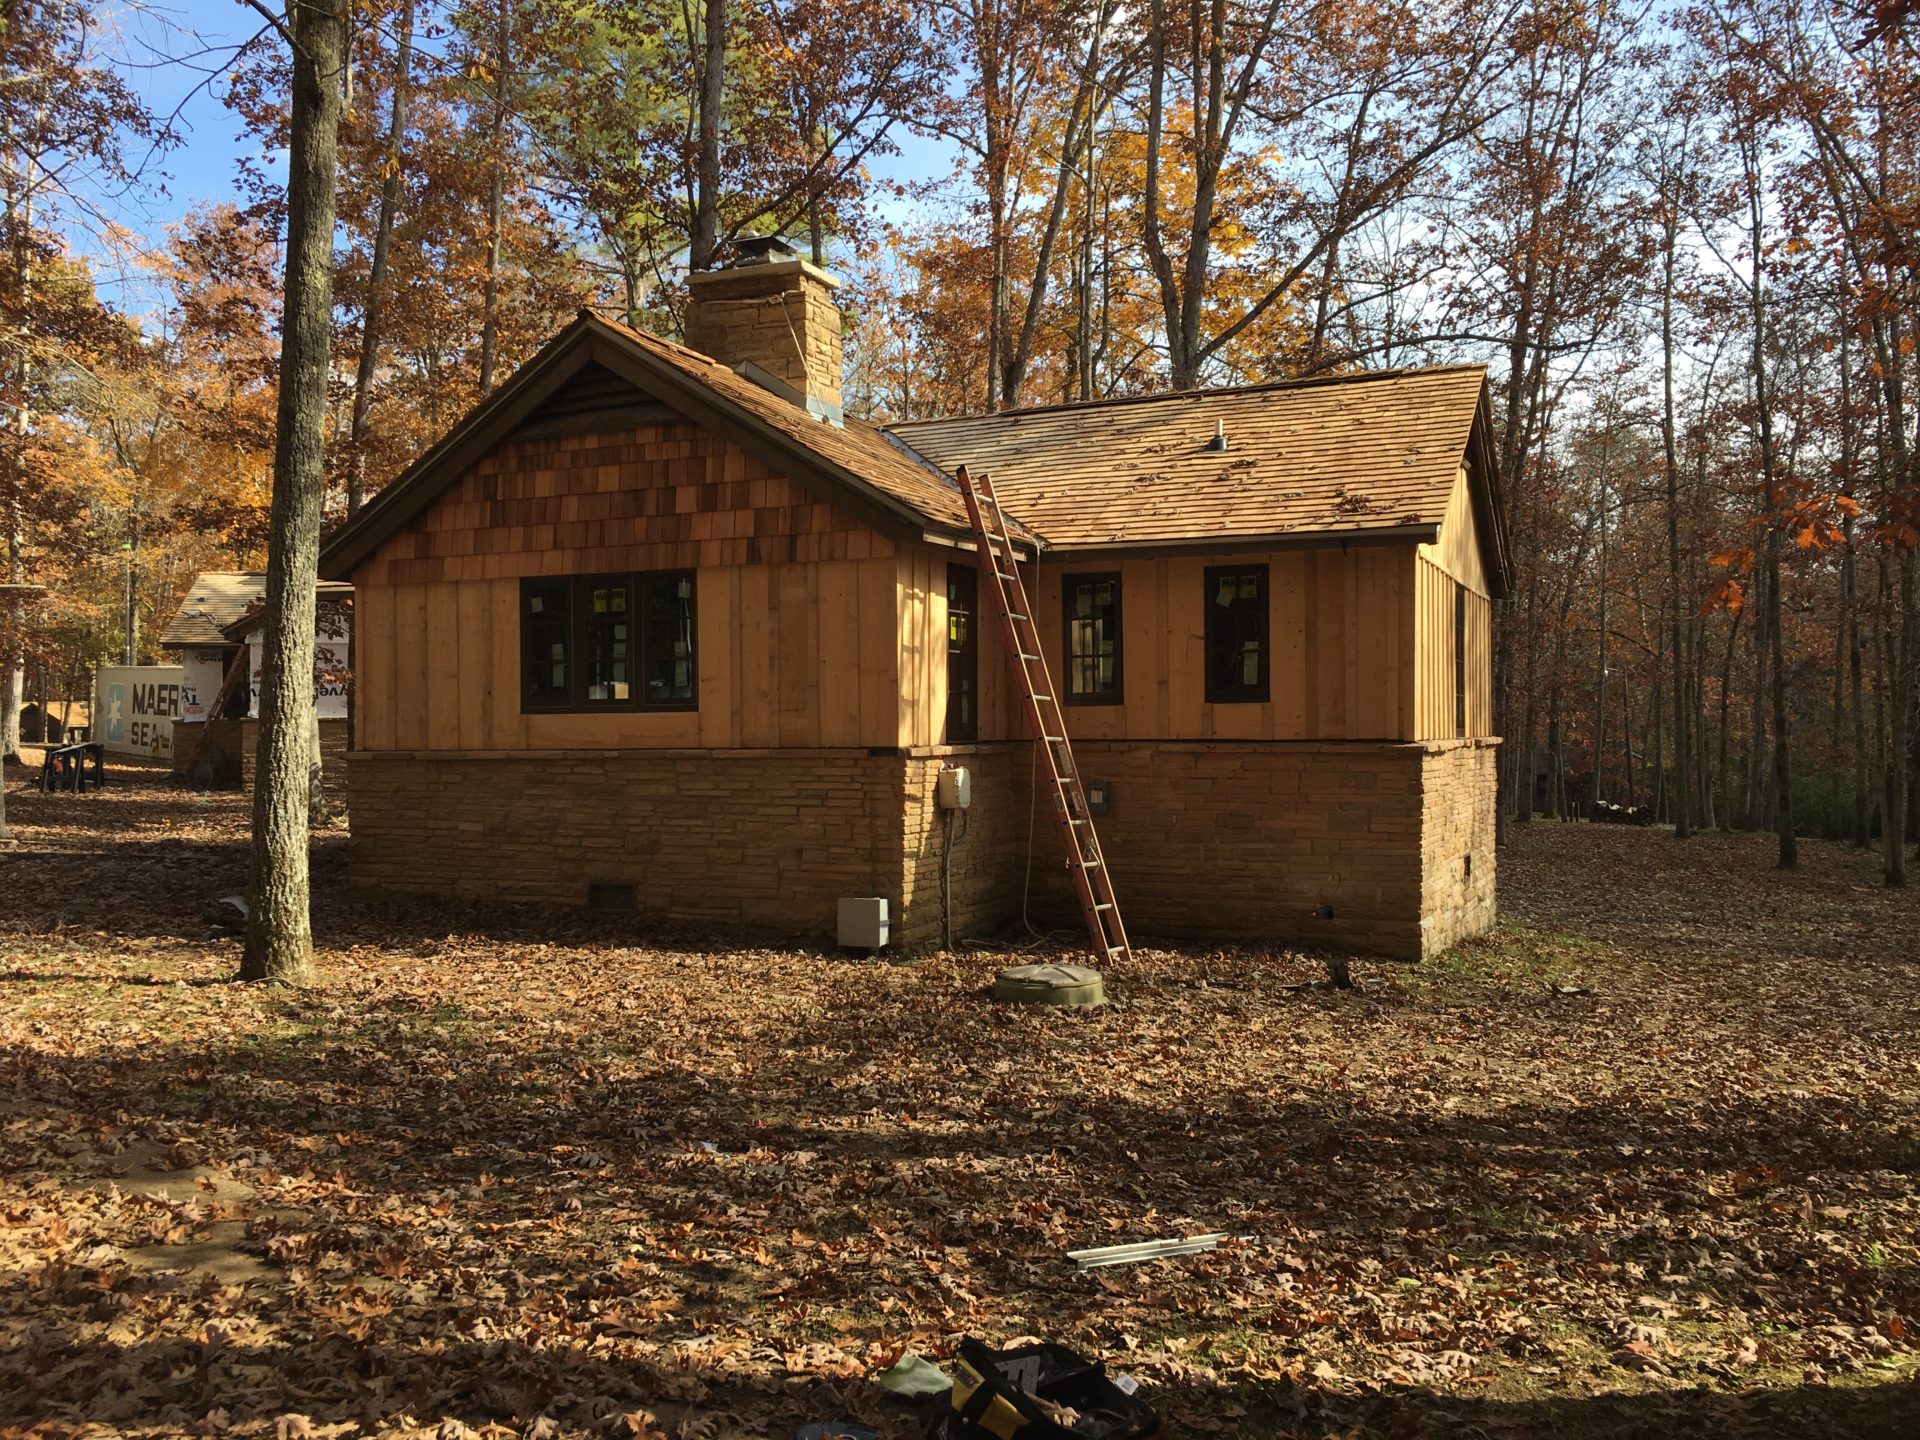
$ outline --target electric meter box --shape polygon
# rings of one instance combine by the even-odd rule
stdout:
[[[837,935],[839,946],[850,949],[881,950],[889,944],[889,903],[886,897],[843,897],[838,900]]]
[[[971,771],[965,767],[945,767],[938,773],[936,798],[939,808],[948,810],[969,809],[971,801]]]

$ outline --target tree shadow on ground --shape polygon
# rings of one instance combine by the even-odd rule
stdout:
[[[579,1211],[626,1213],[648,1231],[687,1230],[691,1239],[650,1252],[663,1283],[699,1302],[660,1335],[697,1344],[699,1308],[748,1307],[756,1322],[800,1296],[830,1310],[867,1304],[872,1272],[819,1261],[811,1248],[747,1261],[748,1217],[775,1212],[810,1175],[830,1186],[805,1211],[817,1243],[858,1245],[880,1219],[926,1253],[975,1248],[971,1283],[993,1311],[1031,1319],[1112,1302],[1064,1265],[1058,1231],[1022,1212],[1080,1211],[1091,1197],[1121,1197],[1134,1213],[1227,1216],[1256,1235],[1305,1224],[1349,1267],[1385,1243],[1429,1266],[1479,1264],[1547,1274],[1598,1260],[1655,1276],[1706,1248],[1698,1226],[1727,1204],[1704,1181],[1738,1166],[1770,1247],[1766,1261],[1728,1264],[1699,1293],[1734,1306],[1757,1300],[1800,1324],[1920,1309],[1920,1276],[1906,1263],[1869,1266],[1796,1217],[1804,1194],[1837,1183],[1907,1194],[1920,1163],[1900,1116],[1855,1114],[1839,1132],[1820,1097],[1721,1104],[1709,1113],[1635,1102],[1509,1105],[1494,1114],[1388,1112],[1336,1098],[1231,1090],[1188,1105],[1146,1104],[1119,1093],[1029,1083],[1011,1105],[1002,1082],[948,1039],[951,1086],[936,1104],[891,1087],[955,1026],[939,1005],[867,1018],[823,1052],[819,1025],[775,1027],[759,1040],[752,1092],[733,1093],[693,1055],[657,1056],[644,1038],[588,1052],[563,1035],[506,1054],[454,1014],[438,1022],[416,997],[382,997],[360,1019],[235,1040],[204,1035],[146,1047],[137,1055],[0,1048],[0,1082],[48,1111],[111,1112],[131,1134],[241,1134],[284,1169],[332,1176],[308,1225],[298,1263],[423,1250],[418,1234],[384,1219],[442,1196],[460,1234],[515,1232],[530,1238],[498,1265],[546,1272],[580,1304],[598,1283],[570,1237]],[[1895,1421],[1916,1412],[1912,1381],[1855,1390],[1812,1385],[1745,1398],[1694,1390],[1488,1403],[1425,1390],[1361,1397],[1301,1382],[1235,1385],[1198,1374],[1172,1383],[1168,1413],[1211,1433],[1432,1435],[1915,1434]],[[280,1408],[375,1406],[409,1374],[405,1404],[470,1420],[505,1420],[558,1394],[631,1396],[618,1377],[647,1373],[575,1353],[580,1320],[549,1318],[561,1349],[433,1348],[431,1365],[395,1340],[355,1339],[351,1318],[331,1320],[270,1359]],[[106,1352],[69,1366],[55,1326],[15,1373],[38,1404],[88,1416],[90,1372],[118,1359]],[[224,1404],[205,1358],[155,1342],[153,1373],[195,1373],[173,1404]],[[1218,1300],[1205,1263],[1169,1280],[1163,1326]],[[472,1324],[475,1305],[452,1290],[425,1305],[429,1331],[444,1339]],[[1044,1022],[986,1009],[976,1017],[980,1055],[997,1054],[996,1033]],[[547,1375],[562,1361],[588,1370],[503,1399],[501,1374]],[[638,1388],[641,1401],[685,1395],[683,1369],[666,1369]],[[1591,1230],[1592,1218],[1630,1200],[1638,1223]],[[718,1396],[745,1383],[724,1363],[709,1381]],[[1258,1251],[1232,1263],[1273,1270],[1273,1257]],[[1326,1283],[1360,1284],[1351,1267]]]

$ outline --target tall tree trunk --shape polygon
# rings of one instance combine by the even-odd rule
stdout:
[[[0,615],[0,788],[4,788],[4,765],[9,759],[18,758],[20,742],[20,720],[24,691],[24,646],[17,611]],[[25,584],[25,564],[24,525],[18,500],[9,494],[5,508],[7,583],[16,585]]]
[[[1771,649],[1770,683],[1774,812],[1778,838],[1778,867],[1793,868],[1797,863],[1797,841],[1793,820],[1787,698],[1780,579],[1784,500],[1780,460],[1775,434],[1767,345],[1768,322],[1762,168],[1750,141],[1742,149],[1747,168],[1748,237],[1754,270],[1751,288],[1752,373],[1762,476],[1764,481],[1766,598],[1763,619]]]
[[[1526,701],[1519,763],[1506,767],[1513,774],[1514,802],[1506,807],[1520,822],[1531,822],[1535,812],[1536,777],[1538,773],[1538,722],[1536,705],[1539,645],[1536,638],[1527,648],[1525,689]],[[1530,617],[1538,612],[1539,568],[1533,566],[1527,589],[1527,611]],[[1498,774],[1496,774],[1496,795],[1498,795]]]
[[[718,253],[718,206],[720,183],[720,132],[725,80],[725,65],[728,30],[728,0],[705,0],[703,61],[698,102],[698,146],[694,224],[690,241],[689,266],[695,272],[712,268]]]
[[[1845,675],[1846,619],[1843,606],[1834,634],[1833,682],[1830,705],[1828,812],[1827,837],[1837,841],[1849,839],[1846,813],[1842,801],[1843,778],[1841,761],[1845,704]]]
[[[19,399],[11,419],[10,443],[0,480],[0,528],[4,529],[7,583],[24,585],[26,540],[24,500],[25,453],[32,434],[31,390],[33,346],[18,336],[13,371]],[[8,147],[6,214],[12,247],[13,282],[19,315],[31,315],[34,251],[31,239],[34,220],[33,198],[37,166],[31,156],[16,164]],[[7,759],[18,756],[24,685],[24,640],[16,625],[0,633],[0,789],[4,789],[4,769]]]
[[[1907,875],[1907,839],[1916,697],[1916,669],[1920,667],[1920,614],[1916,608],[1916,566],[1914,554],[1910,549],[1899,557],[1897,590],[1899,622],[1895,646],[1893,682],[1891,688],[1888,761],[1885,770],[1882,822],[1885,883],[1891,887],[1905,886]]]
[[[1608,607],[1609,563],[1607,449],[1603,448],[1599,467],[1597,620],[1594,725],[1592,745],[1593,769],[1591,793],[1592,806],[1595,811],[1604,799],[1604,772],[1608,651]]]
[[[1864,661],[1859,612],[1857,561],[1853,537],[1853,519],[1849,516],[1844,521],[1845,549],[1843,576],[1848,635],[1848,663],[1854,755],[1853,820],[1854,844],[1865,849],[1871,842],[1871,788],[1866,706],[1864,699]]]
[[[385,163],[351,410],[350,446],[352,451],[348,474],[347,507],[349,517],[356,513],[365,501],[366,441],[374,375],[378,364],[392,236],[400,198],[414,26],[414,0],[403,0],[390,104],[390,119]]]
[[[1632,686],[1624,682],[1621,687],[1622,703],[1622,747],[1627,799],[1629,807],[1637,807],[1639,803],[1635,767],[1632,735],[1633,723]]]
[[[287,237],[278,408],[269,542],[247,931],[240,978],[303,985],[313,978],[309,867],[310,780],[315,748],[314,671],[317,565],[324,480],[324,436],[330,340],[338,134],[342,107],[338,82],[344,51],[343,0],[289,0],[286,13],[292,58]]]
[[[1673,748],[1675,773],[1673,820],[1675,838],[1686,839],[1692,834],[1692,801],[1689,768],[1685,635],[1679,535],[1679,473],[1674,374],[1675,338],[1674,316],[1679,208],[1670,201],[1663,228],[1663,252],[1661,322],[1663,401],[1662,436],[1666,491],[1666,516],[1668,568],[1667,617],[1672,643]]]
[[[1010,292],[1004,324],[1011,341],[1000,364],[998,400],[1001,409],[1017,406],[1031,361],[1051,276],[1053,254],[1069,207],[1076,163],[1083,163],[1086,174],[1091,175],[1092,133],[1106,100],[1099,84],[1102,49],[1114,0],[1107,0],[1096,15],[1061,144],[1052,196],[1042,223],[1040,240],[1021,321],[1017,329],[1012,324]]]
[[[1733,825],[1728,760],[1730,695],[1733,664],[1741,621],[1744,615],[1744,611],[1735,614],[1729,632],[1720,677],[1717,762],[1720,818],[1719,827],[1723,832],[1731,829]]]
[[[1763,564],[1758,571],[1754,603],[1758,606],[1756,624],[1751,628],[1749,645],[1752,653],[1752,685],[1749,697],[1749,741],[1746,758],[1745,792],[1741,820],[1743,829],[1758,829],[1768,824],[1768,787],[1765,760],[1766,753],[1769,641],[1765,597],[1768,573]]]
[[[478,385],[483,396],[493,388],[498,346],[499,303],[508,105],[508,73],[512,63],[511,46],[512,0],[499,0],[494,73],[494,104],[490,138],[490,168],[488,214],[488,245],[483,298],[483,317]]]
[[[141,519],[139,503],[136,497],[131,509],[128,540],[125,545],[126,561],[124,580],[123,664],[130,667],[138,664],[140,638],[139,613],[139,565],[141,545]]]

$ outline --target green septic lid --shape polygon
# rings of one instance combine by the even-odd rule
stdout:
[[[1103,980],[1098,971],[1081,965],[1046,963],[1014,966],[1000,971],[994,986],[994,999],[1012,1002],[1074,1007],[1098,1006],[1105,1003]]]

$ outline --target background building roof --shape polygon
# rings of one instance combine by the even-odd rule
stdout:
[[[265,572],[203,572],[197,576],[181,606],[162,633],[158,645],[169,649],[229,646],[235,642],[225,632],[244,617],[250,606],[264,600],[266,580]],[[317,588],[321,594],[351,593],[351,586],[342,583],[322,581]]]

